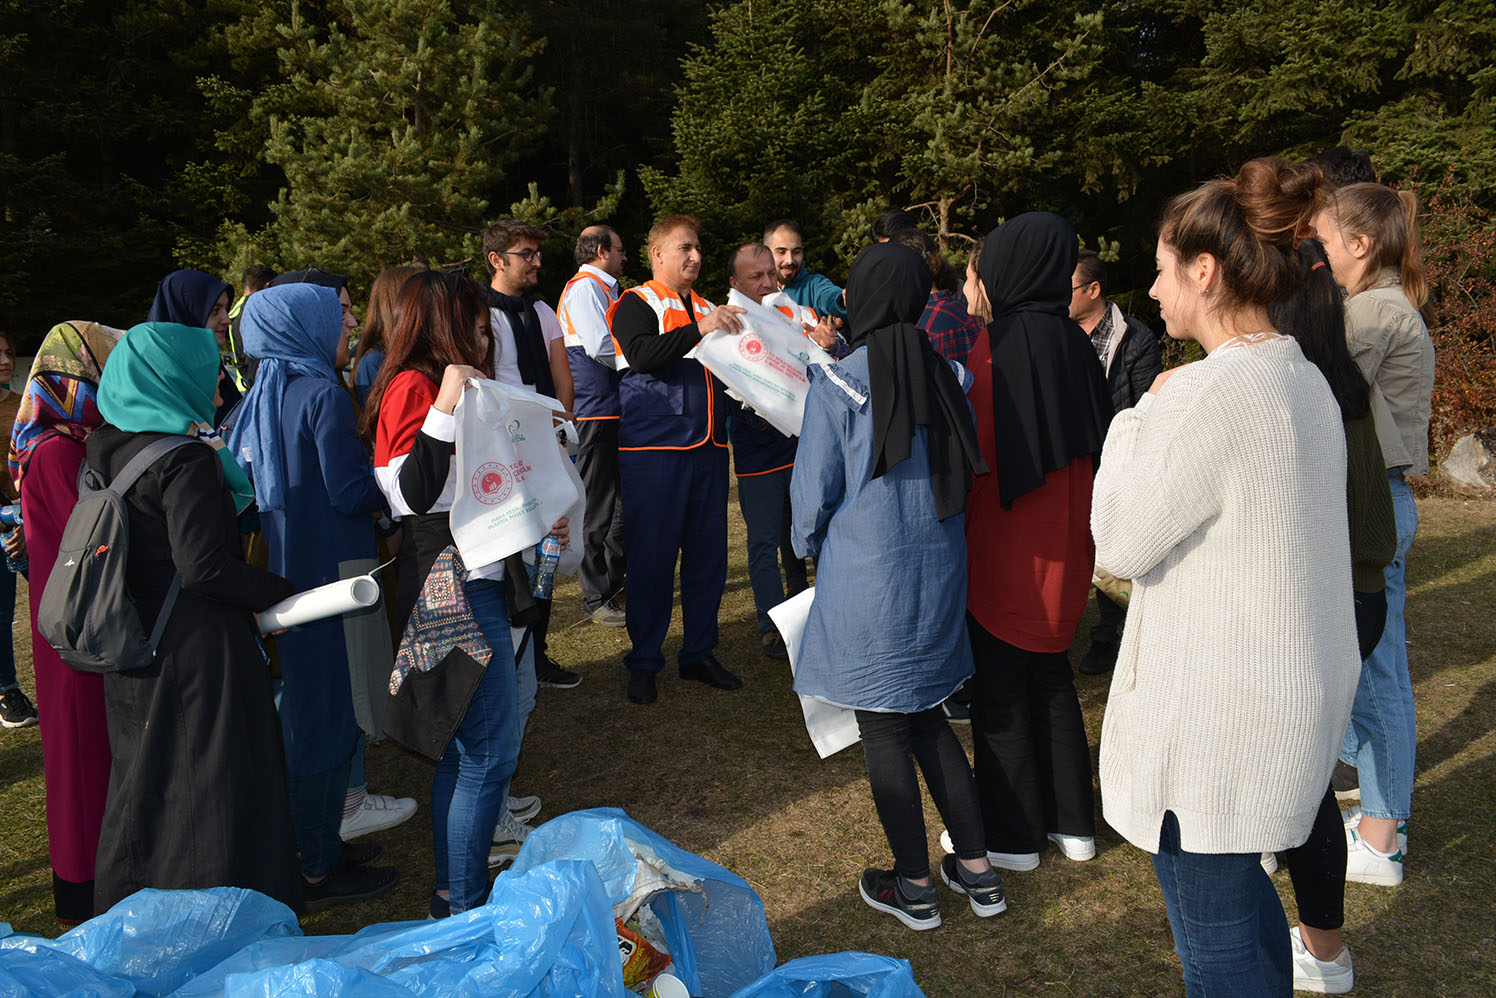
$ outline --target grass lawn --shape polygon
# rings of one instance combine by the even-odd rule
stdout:
[[[855,886],[863,867],[891,863],[856,747],[821,762],[809,744],[786,666],[760,655],[738,510],[732,502],[730,570],[722,611],[719,659],[746,678],[743,691],[724,694],[662,672],[659,703],[639,708],[624,699],[626,633],[584,622],[575,580],[559,587],[551,633],[552,657],[587,677],[575,690],[541,690],[514,789],[544,796],[543,819],[580,807],[618,806],[676,842],[741,874],[763,897],[779,959],[854,948],[907,958],[927,995],[1143,995],[1182,993],[1178,967],[1150,859],[1102,824],[1095,861],[1071,864],[1051,850],[1032,873],[1004,873],[1011,909],[1001,917],[982,921],[943,887],[944,927],[917,934],[861,904]],[[1421,530],[1409,562],[1409,645],[1419,713],[1419,770],[1407,881],[1398,889],[1348,885],[1346,939],[1356,959],[1358,996],[1496,995],[1496,856],[1487,825],[1471,830],[1496,800],[1496,616],[1496,504],[1434,497],[1420,502]],[[34,728],[0,733],[0,914],[18,930],[53,935],[40,742]],[[386,742],[368,751],[369,783],[378,792],[416,797],[422,808],[406,826],[376,836],[403,878],[391,896],[309,917],[307,933],[349,932],[372,922],[423,916],[430,887],[429,765]],[[1098,743],[1109,678],[1080,676],[1078,682],[1093,747]],[[29,628],[16,627],[22,685],[29,689]],[[926,799],[933,860],[941,820]],[[1285,871],[1274,876],[1292,918],[1292,890]],[[679,615],[666,646],[667,660],[679,646]],[[969,748],[969,729],[956,729]]]

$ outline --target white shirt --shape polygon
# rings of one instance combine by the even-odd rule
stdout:
[[[490,308],[491,328],[495,341],[494,379],[502,383],[518,385],[534,391],[536,386],[522,380],[517,361],[517,349],[510,314],[496,308]],[[536,300],[534,304],[545,342],[547,364],[551,342],[564,336],[555,310],[542,301]]]
[[[606,316],[611,300],[596,281],[588,279],[573,280],[563,294],[559,303],[566,348],[579,347],[590,357],[609,369],[623,370],[628,367],[627,361],[617,354]],[[578,272],[592,275],[604,282],[616,298],[618,291],[618,280],[601,269],[589,264],[583,264]]]

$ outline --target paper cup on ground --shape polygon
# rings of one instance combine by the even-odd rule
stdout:
[[[691,998],[688,990],[680,979],[669,973],[662,973],[656,976],[646,998]]]

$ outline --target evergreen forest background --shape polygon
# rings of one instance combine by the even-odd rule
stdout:
[[[357,301],[380,269],[415,258],[479,272],[480,231],[488,218],[519,213],[551,231],[541,292],[553,299],[571,270],[570,245],[583,224],[608,219],[630,246],[629,278],[646,277],[640,249],[650,220],[667,211],[693,212],[705,222],[707,296],[725,282],[725,253],[779,215],[804,223],[810,266],[842,281],[876,214],[890,205],[913,210],[959,265],[971,240],[1003,218],[1031,208],[1059,211],[1112,262],[1114,291],[1146,317],[1151,276],[1155,219],[1167,197],[1262,153],[1302,158],[1338,143],[1369,150],[1383,181],[1416,185],[1431,206],[1430,243],[1448,247],[1457,280],[1440,291],[1469,298],[1468,335],[1492,337],[1491,275],[1491,212],[1496,197],[1496,10],[1491,3],[1253,0],[1238,3],[1035,0],[754,0],[709,4],[688,0],[0,0],[0,326],[18,336],[23,354],[57,320],[86,317],[124,328],[143,318],[158,279],[180,265],[212,270],[236,285],[250,262],[287,270],[316,264],[351,276]]]

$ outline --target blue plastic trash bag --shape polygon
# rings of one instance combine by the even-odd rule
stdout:
[[[0,949],[0,998],[60,998],[65,995],[71,998],[129,998],[136,993],[133,985],[102,973],[69,955],[45,947],[17,948]]]
[[[224,994],[227,977],[232,974],[243,974],[321,959],[330,959],[335,955],[429,923],[419,921],[374,924],[353,935],[328,935],[265,939],[247,946],[193,979],[171,994],[170,998],[215,998]]]
[[[547,863],[525,874],[500,876],[486,905],[439,921],[372,927],[352,937],[343,937],[328,951],[300,962],[266,966],[260,959],[272,955],[270,946],[258,955],[239,954],[193,984],[206,986],[221,973],[225,998],[281,998],[294,995],[322,998],[386,998],[415,995],[425,998],[628,998],[622,982],[611,906],[594,866],[585,862]]]
[[[596,867],[614,910],[621,917],[646,899],[662,924],[674,964],[672,971],[695,997],[724,998],[773,969],[775,957],[761,899],[743,879],[720,866],[680,848],[615,808],[576,811],[556,818],[532,831],[510,869],[498,879],[527,872],[553,860],[587,860]]]
[[[144,889],[124,899],[105,913],[87,921],[52,941],[41,937],[11,935],[0,940],[0,949],[23,949],[35,954],[47,950],[71,956],[104,976],[122,980],[144,995],[164,995],[246,946],[262,939],[301,935],[295,914],[280,902],[253,891],[236,888],[215,888],[203,890],[168,891]]]
[[[805,957],[787,962],[736,993],[732,998],[878,998],[925,998],[913,978],[911,965],[905,960],[858,952]]]

